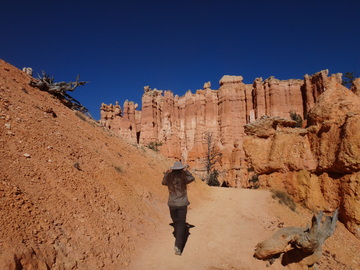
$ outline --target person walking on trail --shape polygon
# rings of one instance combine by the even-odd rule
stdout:
[[[175,247],[174,247],[176,255],[181,255],[185,244],[187,224],[186,223],[187,207],[190,203],[188,199],[187,192],[187,185],[195,180],[192,174],[187,170],[185,165],[178,161],[176,161],[172,167],[167,171],[165,173],[161,184],[167,186],[169,191],[168,204],[170,211],[170,215],[173,222],[174,229],[175,243]]]

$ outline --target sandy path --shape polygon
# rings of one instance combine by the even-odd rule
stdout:
[[[257,260],[252,257],[255,245],[269,236],[277,229],[276,218],[266,215],[264,209],[270,209],[276,204],[268,191],[218,188],[212,188],[210,199],[195,207],[189,207],[187,221],[196,227],[191,228],[189,237],[182,256],[176,256],[173,251],[174,241],[172,226],[167,225],[171,222],[170,218],[160,226],[158,233],[154,233],[153,241],[143,248],[142,252],[130,266],[130,269],[157,269],[161,270],[194,269],[270,269],[279,269],[278,266],[266,267],[266,262]]]

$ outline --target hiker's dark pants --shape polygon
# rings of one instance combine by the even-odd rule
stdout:
[[[174,206],[169,206],[171,218],[172,218],[174,229],[175,242],[175,246],[179,248],[181,250],[183,250],[185,242],[186,234],[186,224],[187,206],[178,206],[180,207]]]

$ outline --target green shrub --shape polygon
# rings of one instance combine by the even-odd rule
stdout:
[[[352,71],[354,72],[346,72],[343,77],[342,80],[342,85],[350,89],[352,85],[354,80],[355,80],[357,76],[356,71]]]
[[[250,185],[252,189],[258,189],[260,186],[259,179],[257,174],[254,174],[249,180]]]
[[[209,176],[208,183],[209,186],[220,186],[220,182],[218,181],[218,177],[219,173],[218,170],[214,169],[210,174]]]
[[[157,148],[163,144],[160,142],[149,142],[147,146],[148,148],[157,152],[158,150],[159,152],[159,148]]]
[[[301,116],[294,111],[290,111],[290,118],[296,122],[296,126],[297,128],[301,128],[303,123],[303,120]]]

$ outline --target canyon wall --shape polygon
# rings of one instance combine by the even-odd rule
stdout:
[[[316,93],[317,89],[327,89],[317,99],[313,106],[307,113],[307,128],[291,128],[291,121],[275,117],[263,117],[259,120],[245,125],[246,136],[243,143],[243,147],[246,154],[247,161],[258,177],[258,185],[263,188],[283,190],[290,194],[295,201],[315,211],[333,212],[337,207],[340,214],[339,218],[354,235],[360,238],[360,126],[360,98],[357,91],[351,91],[340,84],[337,75],[323,80],[320,85],[316,80],[306,85]]]
[[[264,115],[290,118],[290,112],[300,115],[302,119],[306,118],[307,111],[312,107],[321,93],[326,90],[323,85],[329,78],[327,69],[311,76],[305,75],[303,80],[297,79],[281,80],[271,77],[265,80],[261,78],[256,78],[253,84],[243,84],[243,76],[223,76],[219,83],[221,87],[217,90],[211,89],[211,82],[205,83],[203,88],[193,93],[189,91],[182,97],[175,95],[170,91],[162,91],[145,86],[142,101],[142,111],[136,110],[137,104],[127,101],[123,104],[123,109],[117,104],[111,105],[102,104],[101,111],[101,123],[116,134],[128,139],[131,143],[145,145],[156,145],[162,153],[168,157],[184,161],[200,174],[204,171],[204,159],[207,146],[204,134],[211,133],[215,147],[222,153],[222,157],[216,168],[221,172],[220,177],[221,181],[230,186],[239,187],[247,186],[242,178],[247,177],[245,155],[242,146],[245,134],[244,125],[259,119]],[[341,81],[341,74],[331,76]]]
[[[315,211],[332,212],[339,207],[340,220],[360,239],[360,91],[360,81],[356,78],[350,90],[341,85],[341,74],[328,75],[328,71],[324,70],[310,76],[305,75],[303,80],[278,80],[272,77],[265,80],[257,78],[252,85],[244,84],[242,76],[223,76],[218,90],[212,90],[210,82],[204,84],[204,88],[192,93],[188,91],[182,98],[169,91],[162,91],[145,87],[142,102],[142,112],[138,111],[133,103],[125,102],[123,111],[119,113],[119,106],[103,105],[101,111],[101,122],[113,132],[127,138],[134,143],[145,145],[155,144],[164,155],[185,162],[200,176],[206,174],[205,161],[207,148],[206,135],[211,133],[214,146],[222,155],[216,166],[220,173],[219,180],[223,186],[248,188],[257,187],[285,190],[296,201]],[[299,122],[290,118],[290,112],[304,120]]]

